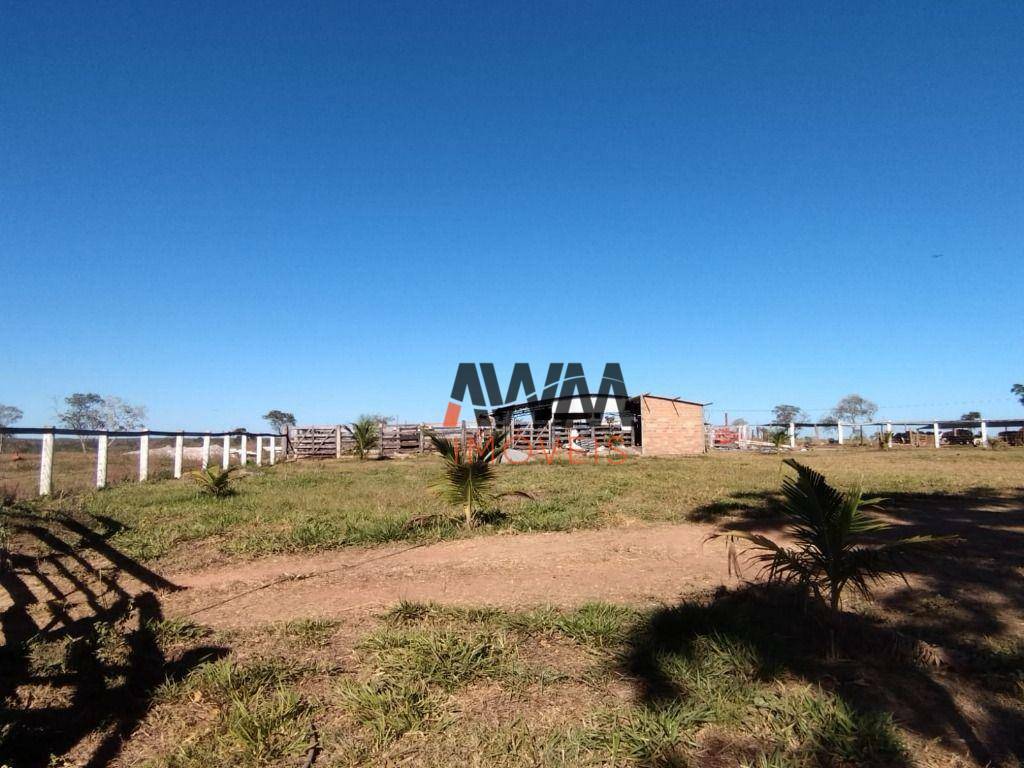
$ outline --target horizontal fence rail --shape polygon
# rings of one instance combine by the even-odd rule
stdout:
[[[988,448],[994,438],[1014,446],[1024,445],[1024,419],[935,420],[919,420],[892,419],[883,421],[861,422],[801,422],[730,425],[706,425],[708,448],[760,449],[770,445],[775,447],[778,434],[783,433],[782,447],[795,449],[799,443],[810,444],[834,443],[841,447],[851,439],[866,440],[865,433],[866,428],[873,439],[889,449],[900,445],[939,448],[945,445],[973,445]]]
[[[62,437],[93,438],[96,443],[95,487],[101,489],[107,486],[109,447],[113,440],[138,439],[138,482],[146,481],[150,476],[150,438],[173,438],[173,478],[181,478],[183,473],[186,438],[202,439],[200,458],[201,467],[204,471],[209,468],[216,438],[221,455],[220,460],[223,470],[231,467],[231,453],[237,453],[237,466],[247,466],[251,456],[255,465],[260,466],[266,461],[271,465],[276,464],[279,457],[287,454],[287,435],[276,433],[252,433],[245,431],[217,432],[183,430],[179,431],[150,430],[116,431],[38,427],[0,427],[0,435],[41,437],[38,492],[41,497],[52,494],[55,438]],[[232,440],[237,438],[237,448],[232,447]],[[250,449],[250,438],[254,441]]]

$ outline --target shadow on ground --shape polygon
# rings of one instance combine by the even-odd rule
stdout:
[[[842,630],[850,640],[843,648],[844,662],[826,662],[821,643],[821,622],[753,586],[738,593],[727,593],[704,605],[689,604],[659,612],[635,638],[627,668],[642,688],[644,700],[655,707],[684,695],[663,672],[666,658],[686,658],[694,641],[709,632],[723,632],[753,647],[758,658],[766,659],[765,676],[781,670],[834,692],[859,712],[890,712],[902,726],[926,739],[937,739],[981,765],[1015,765],[1024,758],[1024,642],[1024,489],[1002,492],[976,487],[961,494],[908,494],[871,490],[887,498],[882,510],[897,527],[879,539],[920,534],[954,534],[962,540],[955,548],[908,563],[907,580],[880,591],[876,602],[857,612],[844,613]],[[750,506],[730,510],[722,529],[780,534],[785,522],[779,515],[764,515],[781,503],[777,493],[736,501]],[[899,658],[909,645],[933,650],[939,666]]]
[[[0,621],[4,643],[0,651],[0,752],[11,765],[23,768],[68,763],[96,768],[110,764],[150,709],[157,688],[167,680],[181,679],[200,663],[225,655],[226,649],[213,646],[194,647],[171,659],[166,657],[158,638],[162,617],[159,595],[177,587],[109,545],[107,539],[117,530],[98,521],[99,532],[64,513],[37,516],[27,511],[0,510],[5,524],[19,545],[0,573],[0,597],[7,595]]]

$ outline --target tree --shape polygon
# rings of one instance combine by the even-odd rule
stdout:
[[[862,422],[870,421],[878,410],[878,406],[873,402],[864,398],[858,394],[850,394],[841,399],[834,408],[831,415],[838,421],[853,422]]]
[[[23,418],[23,413],[18,407],[0,404],[0,428],[5,428],[19,421]],[[4,434],[0,432],[0,453],[2,453],[3,446]]]
[[[807,414],[803,411],[798,406],[785,404],[780,404],[773,407],[774,421],[775,424],[788,424],[792,422],[806,421],[808,419]]]
[[[145,406],[134,406],[115,396],[103,397],[95,393],[75,393],[65,398],[66,410],[57,413],[59,421],[69,429],[91,430],[126,431],[141,429],[145,425],[146,411]],[[84,436],[79,436],[82,452],[86,450]]]
[[[126,402],[121,397],[109,396],[103,399],[102,414],[102,428],[109,431],[131,431],[141,429],[145,426],[146,410],[145,406],[134,406]]]
[[[286,427],[296,425],[296,421],[295,416],[291,413],[274,409],[268,412],[261,417],[268,422],[275,431],[279,433],[283,432]]]
[[[845,492],[830,485],[824,476],[792,459],[786,459],[784,463],[796,470],[798,476],[784,478],[782,490],[784,498],[783,510],[789,522],[787,539],[793,543],[780,544],[761,534],[733,532],[714,534],[711,538],[726,536],[732,542],[739,538],[750,543],[751,560],[761,565],[761,574],[770,582],[793,583],[804,588],[830,608],[833,616],[838,612],[843,591],[849,584],[866,597],[870,596],[870,585],[886,578],[902,576],[902,567],[907,558],[923,550],[956,541],[956,536],[917,535],[880,544],[870,543],[864,539],[893,528],[892,524],[868,515],[865,510],[880,503],[882,499],[864,499],[860,490]]]
[[[95,393],[74,393],[64,399],[66,410],[57,414],[59,421],[69,429],[82,430],[97,430],[102,428],[103,424],[102,410],[104,403],[103,397]],[[82,452],[86,451],[84,436],[79,436]]]
[[[1011,391],[1015,396],[1017,396],[1021,404],[1024,405],[1024,384],[1018,383],[1012,386]]]
[[[981,415],[979,411],[970,411],[961,415],[960,419],[964,421],[977,421],[981,419]]]
[[[742,418],[733,420],[732,426],[744,426],[748,424],[747,420]]]

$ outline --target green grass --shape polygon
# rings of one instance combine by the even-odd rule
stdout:
[[[214,552],[251,557],[280,552],[313,551],[402,540],[429,541],[498,531],[559,531],[619,524],[628,521],[714,522],[732,515],[754,516],[771,513],[783,470],[779,455],[719,454],[679,459],[635,459],[619,466],[583,464],[502,466],[498,471],[497,490],[527,489],[536,499],[506,499],[500,502],[505,514],[468,532],[448,513],[456,514],[428,489],[441,471],[440,461],[430,457],[380,462],[333,461],[292,463],[253,471],[238,480],[236,495],[222,500],[205,497],[188,481],[164,481],[121,485],[82,497],[86,512],[112,519],[123,527],[111,541],[129,555],[143,559],[162,557],[192,542],[209,542]],[[841,485],[862,484],[870,495],[960,493],[979,488],[1010,490],[1024,486],[1024,451],[941,450],[883,451],[853,449],[809,452],[799,457]],[[410,524],[420,517],[430,521],[424,525]]]
[[[314,722],[321,739],[324,766],[388,765],[615,766],[731,765],[842,768],[852,765],[909,766],[905,734],[884,707],[866,706],[851,695],[844,678],[881,673],[904,688],[914,673],[867,658],[853,670],[824,658],[824,642],[797,634],[776,598],[755,592],[735,593],[656,610],[633,610],[598,603],[567,611],[546,607],[517,611],[457,608],[403,602],[350,648],[326,645],[317,653],[346,657],[345,671],[275,655],[293,644],[277,624],[237,637],[249,646],[271,643],[265,658],[241,662],[229,658],[205,664],[161,699],[165,708],[213,707],[213,713],[178,738],[164,738],[175,747],[151,758],[152,765],[185,768],[239,764],[292,764],[304,752]],[[170,717],[165,709],[159,721],[183,730],[187,716]]]

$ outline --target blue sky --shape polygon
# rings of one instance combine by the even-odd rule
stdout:
[[[752,420],[780,401],[818,412],[851,391],[873,399],[892,417],[947,417],[975,407],[991,417],[1020,415],[1008,387],[1024,378],[1020,314],[1024,253],[1024,5],[1017,3],[536,3],[25,3],[0,1],[0,260],[4,285],[0,339],[0,402],[21,406],[30,424],[52,423],[54,398],[90,390],[147,404],[153,428],[255,427],[270,407],[294,411],[302,422],[334,423],[371,410],[411,420],[441,420],[458,361],[493,361],[505,377],[515,362],[581,361],[596,381],[606,360],[620,361],[630,389],[700,399]]]

